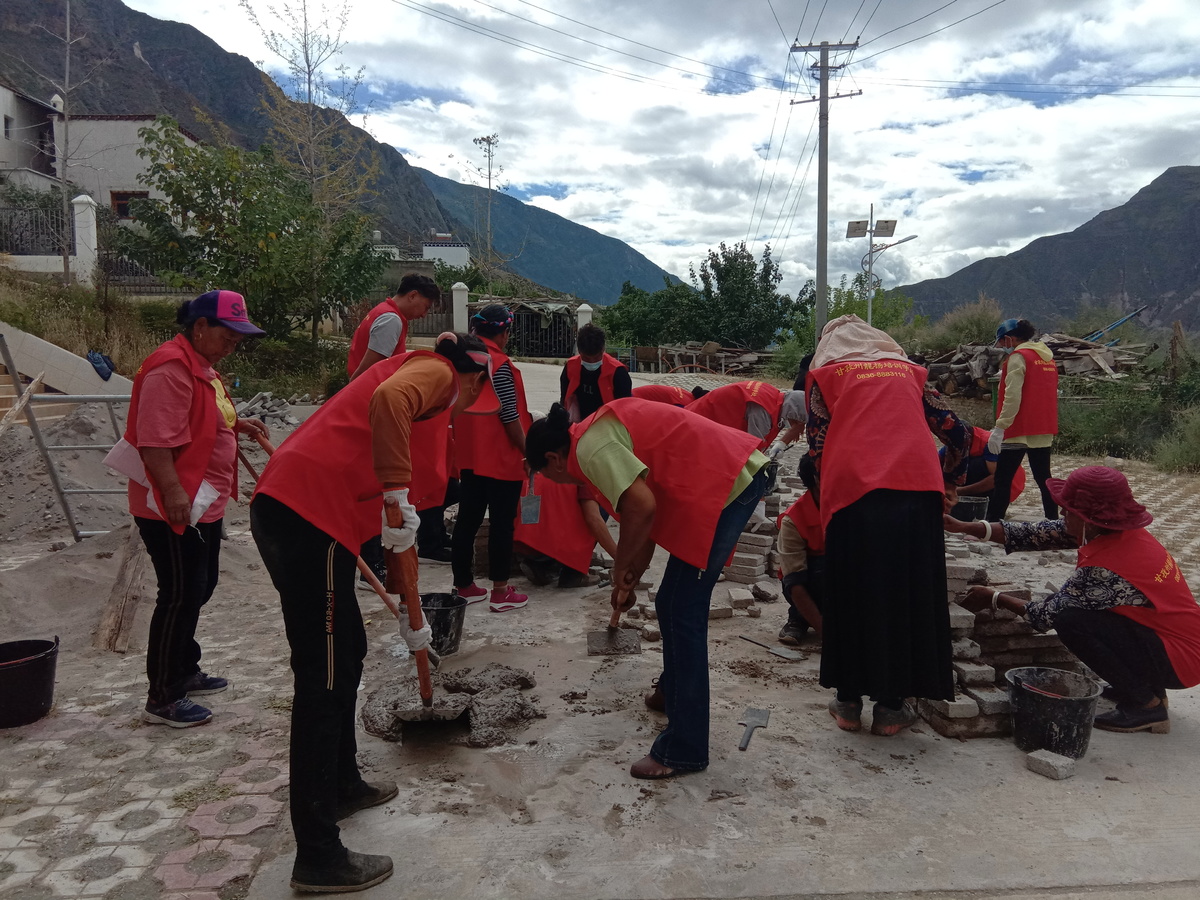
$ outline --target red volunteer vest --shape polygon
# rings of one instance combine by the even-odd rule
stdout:
[[[822,525],[827,528],[832,515],[876,489],[944,492],[943,477],[925,419],[923,398],[926,370],[909,362],[887,359],[869,362],[834,363],[811,371],[825,401],[830,417],[820,467]]]
[[[520,451],[512,444],[497,413],[481,415],[465,414],[456,419],[454,439],[457,466],[461,469],[472,469],[476,474],[500,480],[521,481],[526,479],[524,459]],[[520,422],[523,430],[528,431],[531,420],[527,407],[522,377],[518,368],[498,346],[489,339],[481,337],[491,357],[493,373],[502,365],[508,362],[513,376]]]
[[[401,335],[396,347],[393,351],[392,356],[405,352],[408,323],[407,319],[402,315],[392,299],[388,298],[374,307],[360,323],[354,333],[348,356],[347,369],[348,374],[353,375],[365,355],[368,348],[371,326],[380,316],[389,313],[399,315],[402,323]]]
[[[632,387],[632,396],[639,399],[655,402],[666,403],[680,407],[686,407],[692,403],[694,399],[690,392],[682,388],[672,385],[653,384]]]
[[[175,457],[174,464],[182,486],[190,500],[194,501],[211,459],[216,440],[217,427],[222,427],[221,415],[216,402],[216,387],[203,375],[208,365],[195,351],[185,336],[181,334],[157,348],[142,364],[135,375],[124,438],[129,443],[137,447],[136,437],[137,411],[145,374],[170,361],[180,361],[187,367],[194,379],[192,401],[188,414],[189,432],[192,438],[190,443],[181,448]],[[166,509],[159,486],[149,479],[155,502],[160,510]],[[181,535],[185,526],[172,526],[172,530]],[[238,487],[234,479],[234,497]]]
[[[767,449],[779,432],[779,420],[784,398],[783,392],[773,386],[757,381],[744,381],[721,386],[696,400],[687,406],[690,411],[723,425],[746,433],[748,425],[745,404],[752,402],[764,408],[771,417],[772,428],[759,445],[759,449]]]
[[[580,436],[602,416],[613,415],[629,431],[635,456],[649,468],[645,481],[656,499],[656,510],[651,536],[655,543],[692,567],[706,568],[716,526],[735,480],[758,445],[753,437],[716,424],[678,408],[629,397],[613,400],[583,422],[571,427],[573,439],[567,466],[572,476],[595,488],[577,464],[575,448]],[[599,502],[611,513],[615,514],[607,500],[597,492]]]
[[[970,458],[980,457],[985,453],[990,435],[990,430],[972,426],[972,441],[969,453]],[[1022,492],[1026,482],[1025,468],[1021,466],[1016,470],[1010,489],[1010,502],[1015,501]]]
[[[425,357],[440,360],[455,378],[451,362],[429,351],[414,351],[382,360],[333,396],[280,445],[265,467],[255,492],[276,498],[357,555],[363,542],[381,532],[382,488],[374,474],[369,406],[374,390],[411,359]],[[436,506],[444,496],[447,459],[443,409],[430,410],[431,417],[414,422],[410,442],[414,476],[409,485],[411,502],[419,496],[436,496]],[[440,494],[436,485],[416,483],[419,469],[424,480],[440,476]]]
[[[534,550],[550,557],[574,570],[586,573],[589,569],[596,540],[584,520],[578,499],[579,486],[554,483],[538,473],[533,482],[534,494],[541,496],[539,521],[535,524],[522,524],[518,513],[514,539]],[[529,482],[527,478],[522,493],[523,498],[529,495]]]
[[[810,490],[806,491],[777,518],[777,527],[781,527],[784,517],[790,519],[804,539],[810,555],[823,555],[825,548],[824,532],[821,521],[821,515]]]
[[[1022,355],[1026,361],[1026,369],[1018,412],[1013,422],[1005,432],[1006,437],[1053,434],[1058,434],[1058,415],[1057,396],[1058,374],[1054,360],[1044,361],[1033,349],[1016,349],[1013,353]],[[1005,382],[1010,358],[1006,358],[1001,368],[997,409],[1002,411],[1005,394]]]
[[[614,377],[617,370],[626,368],[620,361],[605,352],[602,358],[598,382],[598,386],[601,397],[602,404],[610,402],[614,399]],[[568,379],[568,383],[562,405],[570,411],[574,395],[579,388],[582,365],[582,359],[578,355],[570,358],[566,361],[565,368]]]
[[[1176,675],[1185,688],[1200,684],[1200,609],[1175,560],[1155,538],[1143,528],[1101,535],[1079,549],[1078,566],[1101,566],[1128,581],[1149,599],[1153,607],[1116,606],[1111,610],[1152,629],[1161,639]]]

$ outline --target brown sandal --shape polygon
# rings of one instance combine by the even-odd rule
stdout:
[[[650,780],[670,778],[680,773],[676,770],[666,767],[654,760],[652,756],[648,755],[633,764],[630,769],[630,776],[641,779]]]

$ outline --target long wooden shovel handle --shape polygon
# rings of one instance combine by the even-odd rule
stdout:
[[[360,556],[355,558],[358,570],[372,587],[388,609],[398,620],[399,616],[399,609],[368,564]],[[275,448],[268,439],[257,434],[253,437],[268,455],[273,455]],[[255,482],[259,481],[259,476],[241,449],[239,448],[238,455]]]
[[[410,627],[418,630],[424,623],[418,590],[418,561],[415,547],[410,547],[401,553],[388,552],[387,557],[389,579],[393,585],[399,584],[402,589],[408,614]],[[432,707],[432,685],[428,653],[425,648],[414,652],[416,663],[420,696],[425,707]],[[389,498],[384,505],[388,527],[399,528],[403,526],[403,516],[396,501]]]

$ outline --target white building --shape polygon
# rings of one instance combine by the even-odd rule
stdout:
[[[53,119],[58,115],[54,107],[0,81],[0,113],[2,117],[3,131],[0,141],[0,182],[9,183],[23,187],[45,190],[56,180]]]
[[[470,265],[471,261],[470,257],[469,244],[453,240],[450,234],[436,233],[431,240],[424,241],[422,247],[422,258],[429,260],[440,260],[448,265],[460,268],[464,268]]]
[[[138,131],[155,123],[155,115],[71,115],[69,123],[69,148],[66,179],[91,195],[99,205],[112,209],[119,219],[130,219],[129,201],[136,198],[162,197],[161,192],[152,190],[142,183],[141,178],[148,170],[149,162],[136,154],[142,143]],[[60,114],[55,120],[56,141],[62,146],[63,121]],[[199,143],[199,139],[184,129],[179,129],[190,146]]]

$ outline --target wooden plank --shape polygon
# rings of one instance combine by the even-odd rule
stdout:
[[[21,412],[41,385],[46,372],[42,371],[38,373],[31,383],[0,421],[0,437],[4,433]]]
[[[146,555],[136,523],[130,522],[126,541],[123,546],[118,572],[93,640],[93,646],[99,649],[122,653],[128,651],[131,630],[142,595]]]

